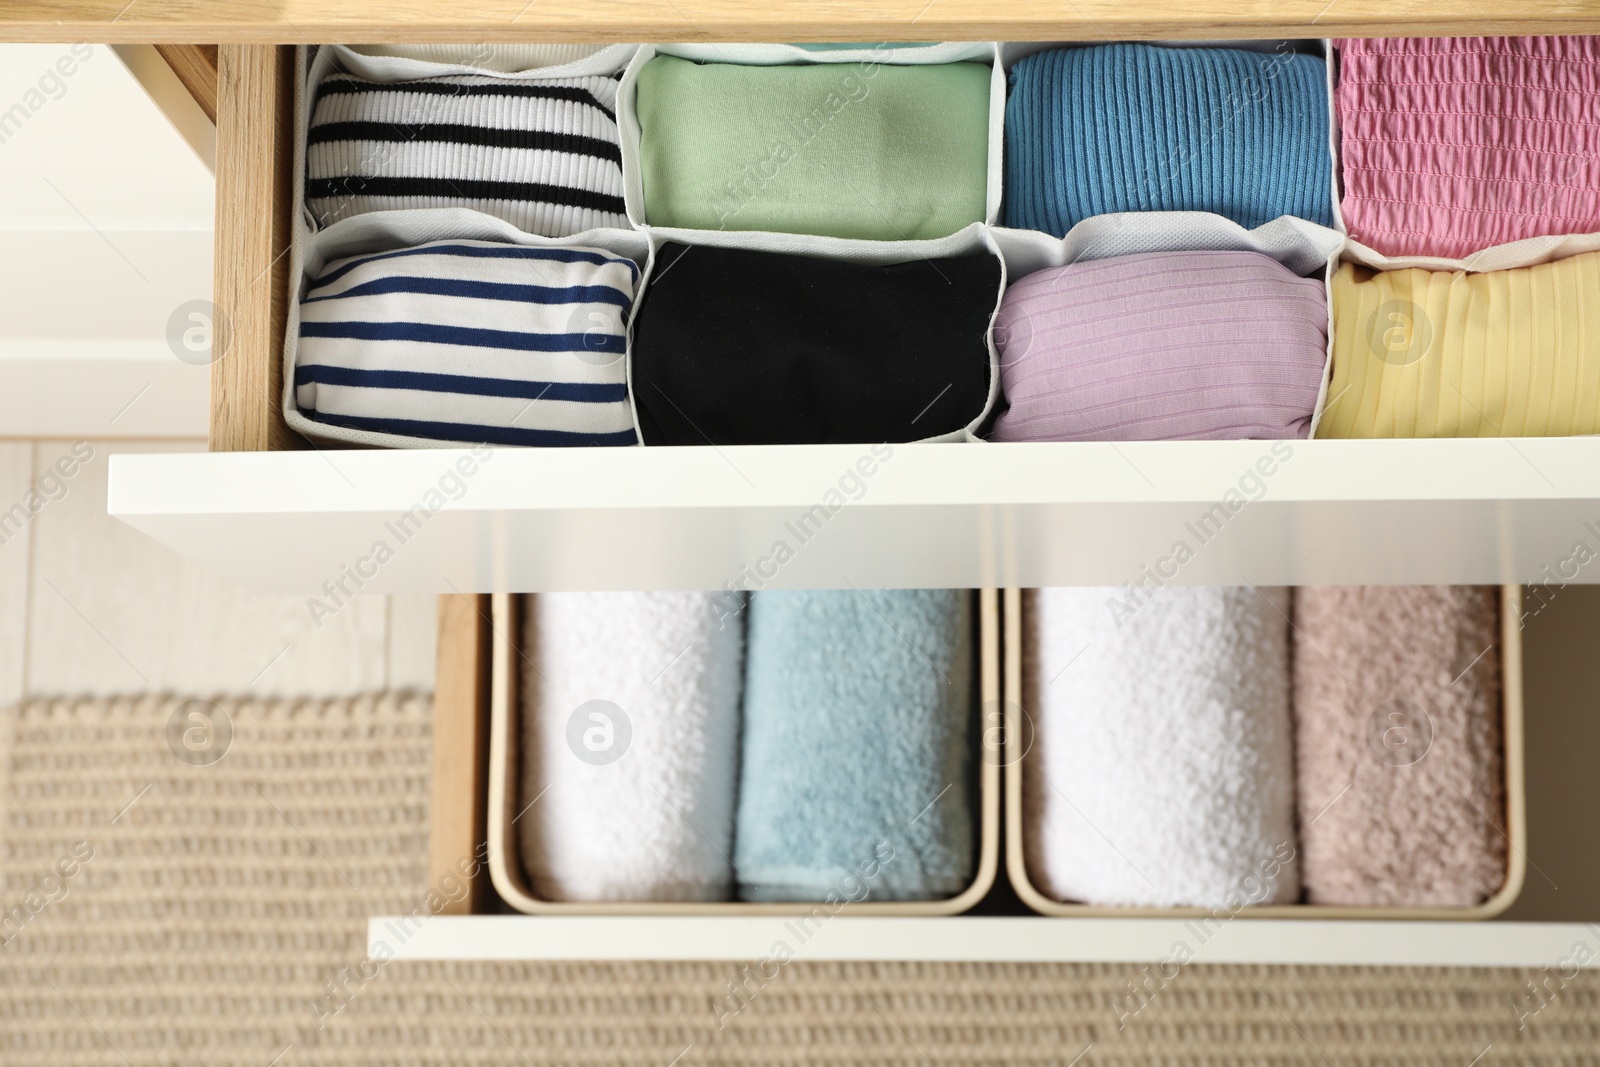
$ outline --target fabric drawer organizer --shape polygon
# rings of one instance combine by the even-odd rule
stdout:
[[[302,298],[332,260],[432,239],[591,249],[633,259],[641,275],[629,307],[571,305],[561,370],[525,371],[512,387],[465,383],[486,405],[450,393],[479,371],[446,370],[457,353],[408,353],[397,366],[382,342],[363,355],[373,370],[435,373],[402,398],[372,391],[350,403],[440,410],[439,418],[360,423],[364,410],[338,410],[317,354],[302,358],[298,299],[285,338],[285,418],[297,432],[361,445],[620,444],[694,439],[651,435],[641,393],[693,387],[638,373],[633,349],[662,246],[713,247],[881,267],[990,253],[1001,260],[994,316],[967,376],[989,378],[947,401],[952,417],[855,425],[850,438],[943,441],[1442,435],[1506,432],[1536,435],[1600,432],[1600,297],[1585,290],[1590,271],[1569,259],[1600,250],[1583,176],[1600,173],[1600,136],[1575,118],[1553,134],[1508,134],[1525,152],[1557,152],[1578,178],[1549,205],[1505,202],[1533,217],[1523,230],[1441,222],[1450,240],[1420,250],[1458,252],[1472,241],[1532,234],[1452,260],[1418,255],[1373,236],[1392,258],[1347,235],[1345,203],[1362,237],[1412,228],[1404,205],[1374,211],[1376,201],[1426,198],[1427,183],[1394,176],[1414,161],[1464,172],[1453,187],[1482,200],[1504,174],[1472,179],[1473,153],[1450,154],[1444,114],[1461,107],[1485,112],[1477,127],[1491,142],[1523,106],[1498,90],[1506,62],[1535,72],[1563,114],[1593,99],[1600,64],[1593,38],[1447,42],[1246,41],[1203,44],[951,43],[924,46],[658,45],[550,49],[302,48],[292,273]],[[953,214],[839,220],[849,238],[737,228],[744,213],[756,224],[824,228],[813,213],[785,214],[772,187],[790,167],[796,196],[815,188],[825,136],[879,120],[870,107],[905,108],[911,122],[938,122],[900,82],[917,67],[988,66],[987,161],[982,198],[957,196]],[[762,66],[825,71],[806,121],[780,129],[783,152],[749,160],[719,192],[706,183],[719,157],[702,150],[679,167],[694,181],[662,212],[715,229],[666,228],[652,211],[644,125],[703,138],[706,123],[638,100],[646,70],[671,70],[675,96],[723,107]],[[1142,254],[1261,254],[1300,279],[1322,282],[1324,358],[1318,369],[1295,284],[1244,283],[1201,320],[1180,293],[1154,305],[1122,335],[1092,320],[1040,278],[1008,298],[1008,288],[1045,269],[1070,282],[1088,262]],[[1498,349],[1468,352],[1489,299],[1474,300],[1467,276],[1543,265],[1551,276],[1491,275],[1482,282],[1543,318],[1559,313],[1566,332],[1551,340],[1508,319]],[[1407,101],[1384,63],[1415,72],[1478,70],[1488,91]],[[1410,268],[1453,273],[1430,281],[1439,298],[1416,299],[1417,281],[1369,297],[1346,282],[1352,265],[1386,274]],[[572,409],[570,385],[601,384],[609,405],[621,381],[628,414]],[[766,425],[729,398],[699,396],[706,421]],[[454,91],[416,92],[419,83],[458,87],[495,103],[491,120],[458,113]],[[1295,352],[1291,361],[1236,357],[1237,338],[1257,333],[1283,339],[1260,348]],[[609,346],[621,319],[623,358],[597,380],[592,345]],[[776,392],[816,387],[824,402],[842,386],[826,378],[774,381]],[[977,182],[971,149],[951,149],[956,185]],[[763,130],[758,103],[734,140],[748,148]],[[1048,110],[1049,89],[1070,84],[1081,90],[1069,106]],[[1575,398],[1558,410],[1541,406],[1552,382]],[[1140,358],[1127,367],[1096,354],[1133,346]],[[798,443],[839,438],[799,433],[750,439]],[[737,76],[718,90],[685,73]],[[1539,58],[1561,59],[1566,83],[1537,65]],[[441,177],[459,179],[461,197],[442,195]],[[1054,350],[1052,333],[1091,341]],[[1247,259],[1257,279],[1272,276],[1272,264]],[[810,99],[801,78],[785,98]],[[552,99],[587,94],[599,107]],[[1468,415],[1430,414],[1450,401]],[[1054,177],[1049,160],[1077,161]]]
[[[902,265],[929,262],[936,281],[939,261],[983,256],[995,261],[986,277],[975,276],[965,315],[975,329],[962,346],[961,395],[939,396],[944,380],[924,398],[862,407],[906,426],[905,434],[833,431],[799,439],[904,440],[975,441],[998,393],[997,359],[988,329],[1004,287],[1003,267],[988,229],[998,210],[1004,75],[991,44],[950,44],[925,47],[843,49],[821,52],[795,46],[616,46],[580,56],[529,54],[568,62],[532,70],[513,68],[528,55],[514,50],[363,49],[335,45],[300,51],[296,194],[303,206],[293,236],[291,276],[300,280],[285,339],[285,415],[291,428],[308,435],[356,444],[411,448],[475,443],[625,445],[643,439],[632,352],[636,321],[657,270],[656,255],[666,245],[705,246],[840,262],[891,274]],[[886,64],[909,68],[965,64],[983,69],[981,78],[964,77],[988,128],[972,147],[981,154],[972,222],[927,240],[847,239],[806,234],[669,229],[644,222],[634,87],[640,69],[657,55],[759,66],[807,64],[857,75],[869,89]],[[320,275],[340,259],[446,240],[489,241],[627,257],[641,269],[629,306],[581,301],[524,332],[563,331],[556,341],[484,338],[485,343],[558,346],[539,368],[480,351],[399,350],[387,336],[358,351],[300,344]],[[594,106],[583,106],[584,121],[520,106],[558,88],[603,98],[596,85],[614,83],[623,217],[584,216],[607,225],[575,232],[550,205],[611,195],[608,173],[569,165],[578,155],[597,159],[606,127]],[[388,113],[354,128],[347,112],[318,111],[329,83],[342,90],[357,80],[372,84],[355,95],[404,112],[403,130],[379,141],[373,129]],[[499,108],[469,130],[454,109],[462,87]],[[478,412],[479,422],[457,416],[406,420],[375,414],[372,406]],[[927,370],[903,359],[877,371],[881,392]],[[471,307],[426,307],[429,328],[463,326]],[[462,362],[520,368],[516,381],[462,381],[487,374],[455,367]],[[363,395],[324,388],[329,378],[349,380],[354,362],[373,386]],[[618,428],[612,405],[617,384],[626,387],[627,424]],[[439,194],[435,200],[374,197],[372,188]],[[622,360],[609,361],[618,312],[626,337]],[[660,380],[648,391],[662,411],[693,406],[659,393]],[[376,382],[418,385],[403,396],[380,394]],[[837,371],[811,386],[823,397],[838,387]],[[542,284],[477,275],[477,286]],[[583,390],[603,411],[577,408],[575,386]],[[512,181],[506,171],[515,164],[537,178]],[[465,191],[459,199],[444,198],[452,180]],[[317,309],[328,319],[345,311],[336,305]],[[326,410],[338,400],[362,410]],[[324,370],[323,361],[336,358],[347,366]]]
[[[876,614],[884,607],[847,592],[791,592],[735,612],[724,593],[494,595],[492,608],[487,858],[494,889],[511,908],[529,914],[796,915],[813,922],[835,914],[950,915],[968,910],[991,890],[999,865],[1000,763],[979,750],[981,733],[1000,694],[999,591],[920,591],[922,634],[947,631],[947,637],[911,647]],[[875,632],[885,659],[897,660],[914,679],[851,672],[836,645],[857,646]],[[610,655],[593,640],[600,633],[629,633],[629,656]],[[827,657],[847,669],[794,671],[808,657]],[[896,760],[895,774],[862,779],[874,760]],[[815,712],[838,728],[819,737],[804,728]],[[670,678],[653,678],[645,659],[672,661]],[[923,748],[900,750],[907,732],[919,732]],[[810,761],[794,758],[808,737]],[[854,774],[838,775],[840,760],[854,764]],[[955,614],[943,593],[960,597]],[[963,754],[959,771],[945,760]],[[889,784],[907,785],[915,801]]]
[[[1332,293],[1337,407],[1322,424],[1324,437],[1553,436],[1600,434],[1600,124],[1594,119],[1600,91],[1600,37],[1353,40],[1332,42],[1341,61],[1333,98],[1344,191],[1336,224],[1350,234]]]

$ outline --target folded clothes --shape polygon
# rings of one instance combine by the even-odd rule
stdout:
[[[734,861],[742,899],[755,901],[848,899],[923,900],[952,898],[974,879],[975,768],[971,759],[974,707],[971,593],[961,590],[763,591],[751,594],[748,624],[742,762]]]
[[[1338,41],[1339,68],[1335,98],[1339,119],[1344,218],[1352,237],[1385,255],[1461,258],[1491,246],[1537,236],[1600,232],[1600,37],[1570,37],[1373,39]]]
[[[1294,691],[1303,879],[1310,904],[1466,907],[1484,901],[1503,885],[1507,865],[1501,748],[1497,592],[1493,587],[1306,587],[1296,591]]]
[[[1001,441],[1305,438],[1327,361],[1327,308],[1323,282],[1299,277],[1266,255],[1247,251],[1201,251],[1139,254],[1094,261],[1081,261],[1033,273],[1008,286],[996,323],[995,336],[1007,409],[996,420],[991,438]]]
[[[640,270],[631,259],[590,247],[525,247],[460,239],[337,260],[312,281],[302,301],[294,380],[296,404],[307,417],[332,425],[456,443],[518,445],[624,445],[636,443],[626,384],[626,321]]]
[[[552,238],[599,227],[627,227],[615,107],[617,83],[613,77],[528,78],[452,75],[393,82],[372,81],[335,73],[317,85],[307,136],[305,200],[321,227],[362,212],[401,208],[466,207],[505,219],[524,230]]]
[[[1112,44],[1051,49],[1024,57],[1012,67],[1006,115],[1005,225],[1064,236],[1074,224],[1093,215],[1135,211],[1203,211],[1221,215],[1251,229],[1285,214],[1329,226],[1333,222],[1326,66],[1320,57],[1283,50],[1265,53],[1226,48]]]
[[[1587,253],[1531,267],[1481,273],[1435,272],[1418,269],[1377,272],[1350,263],[1339,267],[1331,288],[1334,338],[1328,402],[1317,430],[1317,437],[1356,438],[1586,435],[1600,433],[1600,253]]]
[[[1001,262],[989,253],[880,266],[761,251],[666,243],[660,249],[633,328],[632,382],[646,444],[775,444],[905,442],[960,431],[980,416],[987,402],[991,367],[986,333],[1001,291]]]
[[[884,240],[940,238],[986,217],[991,66],[975,63],[893,66],[873,62],[763,66],[695,62],[663,54],[639,70],[635,107],[641,131],[641,162],[646,219],[651,225],[724,230],[762,230]]]
[[[1197,906],[1237,910],[1247,905],[1292,902],[1298,899],[1288,643],[1288,590],[1169,586],[1143,598],[1125,588],[1052,588],[1027,594],[1024,622],[1025,705],[1031,712],[1035,740],[1024,757],[1024,832],[1028,873],[1041,892],[1058,900],[1105,905]]]
[[[523,859],[535,896],[554,901],[700,901],[728,899],[732,892],[731,854],[736,783],[743,628],[725,618],[721,593],[654,593],[544,593],[529,599],[524,628],[523,771],[516,823]]]

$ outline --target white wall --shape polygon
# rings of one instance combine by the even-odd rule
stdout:
[[[177,358],[168,341],[169,321],[181,304],[210,298],[214,184],[208,170],[110,49],[102,45],[0,45],[0,438],[204,436],[209,370]]]

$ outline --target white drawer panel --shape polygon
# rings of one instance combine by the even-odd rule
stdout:
[[[113,456],[108,510],[153,538],[254,590],[323,593],[325,583],[367,593],[774,587],[962,587],[1175,582],[1193,584],[1600,582],[1600,566],[1585,563],[1600,547],[1600,438],[1369,441],[896,445],[885,458],[862,446],[446,451],[322,451]]]
[[[857,918],[846,913],[800,925],[804,919],[717,917],[603,917],[456,916],[370,918],[368,936],[370,958],[481,960],[567,959],[748,960],[775,958],[782,941],[795,959],[811,961],[863,960],[1144,963],[1171,957],[1179,941],[1191,946],[1194,962],[1336,965],[1551,967],[1600,966],[1594,924],[1293,921],[1230,920],[1199,931],[1194,921],[1146,919],[1051,919],[999,917]],[[1573,953],[1581,943],[1591,951]]]

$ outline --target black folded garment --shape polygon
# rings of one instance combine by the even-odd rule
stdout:
[[[884,266],[869,266],[796,255],[667,243],[661,247],[633,327],[633,389],[646,445],[908,442],[961,430],[982,414],[989,390],[990,366],[986,335],[1000,292],[1001,266],[989,253]]]

